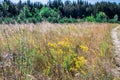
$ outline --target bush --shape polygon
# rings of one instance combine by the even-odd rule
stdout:
[[[39,15],[43,18],[47,18],[46,19],[50,17],[54,17],[58,18],[59,17],[59,13],[53,9],[47,7],[43,7],[40,11]]]
[[[48,16],[47,21],[54,23],[57,23],[59,19],[56,17],[49,17]]]
[[[15,20],[14,19],[10,21],[11,24],[15,24]]]
[[[43,7],[40,11],[39,15],[45,18],[48,18],[50,15],[50,9],[47,7]]]
[[[22,23],[22,20],[21,19],[17,19],[16,22],[20,24]]]
[[[118,15],[115,15],[114,18],[109,20],[110,23],[117,23],[118,21]]]
[[[31,23],[37,23],[42,21],[42,18],[38,17],[34,18],[36,17],[31,17],[33,18],[28,18],[28,22]]]
[[[71,17],[68,19],[68,23],[76,23],[77,21],[77,19]]]
[[[2,24],[3,19],[0,17],[0,24]]]
[[[86,16],[85,21],[90,22],[95,22],[95,19],[93,15],[87,17]]]
[[[99,22],[107,22],[107,16],[104,12],[100,12],[96,14],[96,21]]]
[[[61,19],[60,18],[59,23],[76,23],[77,21],[77,20],[71,17],[69,18],[65,17]]]
[[[3,22],[6,24],[9,24],[9,22],[8,18],[4,18]]]
[[[24,19],[23,18],[22,23],[26,23],[26,24],[30,21],[28,19]]]
[[[38,17],[35,17],[37,21],[37,22],[41,22],[42,21],[42,17],[40,16],[36,16]]]
[[[15,24],[15,20],[12,18],[4,18],[3,21],[5,24]]]

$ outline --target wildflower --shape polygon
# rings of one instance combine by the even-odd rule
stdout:
[[[57,54],[61,54],[66,53],[64,54],[69,53],[73,53],[73,51],[71,49],[71,44],[68,39],[69,38],[66,38],[62,41],[60,41],[56,43],[55,43],[48,42],[47,46],[48,45],[51,52],[51,53],[55,54],[53,53]]]
[[[87,54],[88,50],[88,47],[84,46],[85,45],[80,45],[80,48],[84,51],[82,52],[86,52]]]
[[[69,69],[71,70],[69,71],[77,71],[77,69],[73,67]]]
[[[62,47],[69,48],[71,47],[71,43],[66,40],[67,41],[62,41],[58,42],[58,45]]]
[[[84,66],[86,64],[87,60],[82,56],[83,57],[78,57],[74,59],[75,61],[75,65],[76,69],[80,69],[79,68]]]
[[[58,46],[54,43],[49,42],[48,45],[48,46],[56,48],[54,47]]]

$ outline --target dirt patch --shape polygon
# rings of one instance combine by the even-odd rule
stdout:
[[[120,27],[119,25],[118,27],[114,28],[111,33],[111,34],[113,41],[113,45],[115,46],[114,50],[115,48],[115,55],[114,53],[115,57],[114,60],[115,58],[115,64],[116,66],[115,67],[117,68],[113,69],[112,70],[113,76],[118,77],[120,76],[120,41],[118,37],[118,32],[117,31]]]

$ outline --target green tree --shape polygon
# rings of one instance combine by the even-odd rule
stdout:
[[[3,14],[2,15],[3,17],[7,17],[9,13],[8,14],[9,5],[7,4],[9,0],[5,0],[2,2],[2,6],[1,4]]]
[[[32,17],[32,15],[30,11],[26,5],[25,7],[24,5],[23,10],[22,9],[19,15],[20,19],[25,19],[31,17]]]

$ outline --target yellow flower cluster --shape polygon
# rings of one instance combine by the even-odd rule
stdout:
[[[87,53],[89,49],[87,46],[81,45],[80,44],[80,48],[84,51],[82,52],[86,52]]]
[[[72,50],[69,49],[71,48],[71,44],[68,39],[69,38],[64,39],[66,40],[60,41],[56,43],[49,42],[48,44],[49,48],[50,49],[52,53],[59,53],[57,54],[62,53],[60,54],[65,53],[67,52],[67,53]]]
[[[63,52],[63,50],[58,48],[59,49],[50,49],[51,53],[56,54],[62,54]]]
[[[83,56],[81,57],[74,58],[75,63],[75,67],[77,70],[84,66],[85,64],[86,66],[87,61]]]
[[[70,48],[71,47],[71,43],[67,40],[63,41],[58,42],[58,45],[61,47],[66,48]]]
[[[76,71],[80,70],[81,72],[81,73],[85,74],[85,72],[81,69],[86,66],[87,62],[87,60],[82,56],[80,57],[74,58],[74,63],[75,65],[69,69],[71,70],[69,71]]]
[[[48,45],[49,46],[54,48],[57,47],[57,44],[49,42]]]

